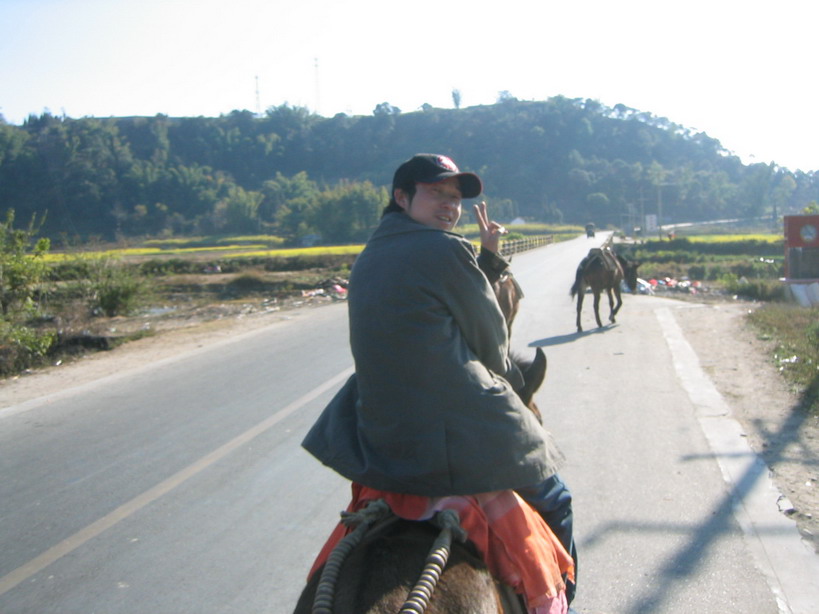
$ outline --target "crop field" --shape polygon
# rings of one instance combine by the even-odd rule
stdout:
[[[749,233],[747,234],[721,234],[699,235],[694,235],[686,237],[691,243],[743,243],[750,242],[763,243],[782,246],[784,240],[782,234],[764,233]]]
[[[324,245],[308,247],[285,247],[283,238],[272,235],[246,235],[242,236],[182,237],[146,240],[137,246],[122,246],[86,247],[64,251],[49,252],[44,258],[47,263],[64,263],[76,259],[115,259],[131,263],[153,259],[186,258],[197,262],[210,259],[248,259],[317,258],[357,255],[363,248],[364,244],[338,245]],[[511,227],[506,239],[511,241],[527,237],[548,235],[557,240],[574,237],[582,231],[580,227],[568,225],[524,224]],[[479,227],[475,224],[462,224],[457,230],[475,243],[479,238]]]

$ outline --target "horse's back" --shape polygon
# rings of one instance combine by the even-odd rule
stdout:
[[[334,611],[379,614],[398,612],[420,576],[430,549],[440,530],[425,522],[398,520],[369,536],[349,554],[342,567],[337,581],[334,599]],[[448,561],[440,580],[434,590],[426,613],[431,614],[442,614],[450,612],[467,612],[479,614],[500,614],[504,612],[495,582],[485,564],[472,546],[454,542],[452,546]],[[321,569],[309,581],[295,609],[295,614],[310,613]]]

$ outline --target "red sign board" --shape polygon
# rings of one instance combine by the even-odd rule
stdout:
[[[819,215],[794,215],[794,216],[784,216],[785,230],[785,238],[786,248],[795,247],[819,247]]]
[[[786,255],[785,262],[786,278],[796,280],[819,279],[819,215],[795,215],[784,217],[785,235],[785,249]]]

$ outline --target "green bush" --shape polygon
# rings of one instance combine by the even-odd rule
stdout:
[[[44,262],[44,257],[50,248],[50,241],[45,238],[34,240],[40,225],[34,217],[26,229],[14,229],[15,214],[13,209],[8,209],[4,223],[0,221],[0,311],[4,320],[13,321],[27,317],[34,296],[40,284],[47,277],[47,266]]]
[[[123,315],[131,312],[137,307],[148,293],[148,284],[146,279],[138,274],[133,268],[118,263],[108,262],[102,262],[93,273],[90,282],[92,301],[92,310],[101,312],[107,316]]]
[[[139,265],[128,265],[110,256],[96,256],[94,257],[79,257],[61,263],[56,267],[52,267],[52,280],[58,280],[56,293],[63,301],[74,300],[83,302],[91,313],[97,315],[104,315],[109,317],[128,314],[143,302],[152,292],[151,278],[142,271]]]
[[[690,279],[697,280],[706,280],[707,268],[705,265],[695,265],[688,268],[688,275]]]
[[[0,320],[0,375],[5,376],[18,373],[24,370],[40,364],[56,341],[57,336],[55,331],[41,331],[28,327]]]
[[[785,287],[781,282],[773,280],[755,279],[749,280],[743,277],[739,277],[735,274],[731,273],[724,276],[720,281],[727,292],[750,299],[769,302],[776,301],[787,301],[787,291]]]
[[[48,279],[53,282],[66,281],[74,281],[88,278],[89,274],[89,262],[80,258],[73,258],[69,260],[50,264],[48,270]]]

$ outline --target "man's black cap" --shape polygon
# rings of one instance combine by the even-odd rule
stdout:
[[[436,154],[421,154],[415,155],[398,167],[394,175],[393,184],[393,194],[396,189],[406,190],[413,187],[415,183],[436,183],[451,177],[458,177],[462,198],[476,198],[482,191],[482,184],[480,179],[475,173],[461,172],[453,161],[447,156]]]

